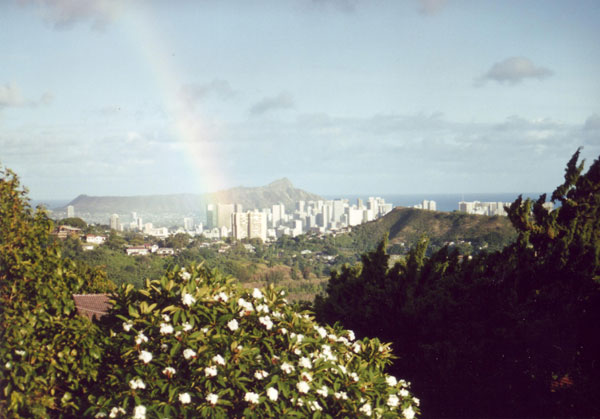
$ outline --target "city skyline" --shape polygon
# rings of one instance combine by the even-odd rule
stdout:
[[[34,199],[71,199],[79,195],[118,196],[213,192],[238,186],[258,186],[286,176],[300,189],[323,195],[507,192],[551,192],[562,180],[565,164],[578,146],[589,163],[600,155],[600,52],[596,45],[600,35],[600,9],[595,1],[511,1],[412,0],[403,1],[317,0],[204,2],[28,0],[10,0],[0,4],[0,164],[16,171]]]

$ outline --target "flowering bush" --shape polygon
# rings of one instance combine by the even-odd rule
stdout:
[[[323,327],[316,323],[309,312],[296,312],[285,300],[284,293],[273,288],[249,291],[240,288],[231,280],[200,266],[194,268],[169,271],[161,280],[147,281],[144,289],[137,291],[131,286],[123,286],[116,295],[111,313],[102,320],[111,334],[106,360],[92,406],[86,413],[96,417],[290,417],[369,417],[414,417],[418,412],[418,399],[412,397],[407,389],[408,383],[383,373],[383,368],[390,363],[390,348],[376,339],[356,341],[352,332],[336,327]]]

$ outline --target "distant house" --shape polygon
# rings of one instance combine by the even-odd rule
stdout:
[[[82,230],[79,228],[72,227],[67,225],[62,225],[55,228],[55,229],[51,234],[56,236],[60,239],[65,239],[70,236],[73,237],[79,237],[81,234]]]
[[[89,243],[93,243],[99,245],[104,243],[107,239],[107,237],[105,236],[101,236],[89,234],[87,235],[86,236],[86,242]]]
[[[169,255],[174,255],[175,253],[174,249],[172,248],[158,248],[155,253],[158,255],[164,256]]]
[[[85,316],[92,320],[95,316],[98,320],[107,313],[111,306],[109,302],[109,294],[73,294],[73,299],[79,315]]]
[[[139,256],[146,255],[150,254],[150,248],[145,246],[132,246],[125,249],[125,250],[128,256]]]

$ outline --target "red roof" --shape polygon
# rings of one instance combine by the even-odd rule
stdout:
[[[91,319],[94,317],[99,318],[106,314],[110,308],[109,298],[109,294],[87,294],[79,295],[75,294],[73,297],[78,313]]]

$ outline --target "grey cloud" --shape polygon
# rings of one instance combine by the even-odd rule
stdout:
[[[54,29],[68,29],[80,22],[87,21],[91,21],[91,27],[96,30],[103,30],[107,24],[115,18],[124,2],[116,0],[17,0],[23,5],[36,7],[46,21],[53,25]]]
[[[439,13],[446,3],[446,0],[419,0],[419,10],[421,14],[429,16]]]
[[[476,80],[476,84],[479,85],[491,80],[501,83],[516,84],[528,78],[542,79],[550,76],[554,74],[550,69],[535,65],[530,59],[523,57],[510,57],[502,61],[495,63],[486,73]]]
[[[584,126],[584,130],[589,131],[600,131],[600,114],[593,114],[586,119]]]
[[[275,110],[279,110],[290,109],[294,107],[294,101],[292,95],[288,92],[282,92],[278,95],[273,97],[267,97],[254,104],[250,109],[250,113],[254,115],[259,115]]]
[[[233,96],[235,93],[228,81],[220,79],[215,79],[208,83],[202,84],[190,83],[181,87],[180,96],[187,105],[192,106],[199,101],[200,101],[210,95],[216,96],[222,99],[227,99]]]

